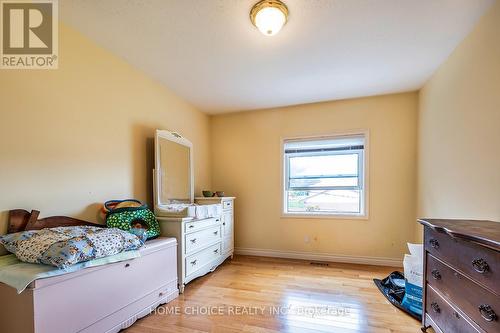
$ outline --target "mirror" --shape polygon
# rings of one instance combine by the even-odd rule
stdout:
[[[174,204],[183,203],[188,204],[193,202],[193,190],[192,146],[191,142],[177,133],[163,130],[157,130],[155,140],[155,170],[154,174],[155,204],[155,210],[158,215],[162,215],[162,212],[167,212],[165,206]]]

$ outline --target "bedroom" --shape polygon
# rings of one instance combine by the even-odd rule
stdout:
[[[498,1],[351,1],[333,0],[311,1],[286,0],[287,22],[274,36],[265,36],[251,21],[251,10],[258,1],[94,1],[64,0],[54,4],[53,52],[58,52],[54,68],[11,68],[3,59],[0,71],[0,149],[2,156],[0,167],[0,234],[7,234],[10,209],[40,210],[40,217],[65,216],[104,225],[101,209],[106,200],[134,198],[154,209],[155,130],[176,131],[192,144],[193,197],[203,197],[203,190],[220,191],[234,198],[234,257],[227,259],[211,273],[189,282],[180,296],[128,327],[128,332],[239,332],[418,332],[422,324],[390,304],[371,280],[402,270],[408,243],[423,243],[423,229],[417,218],[466,219],[500,221],[500,157],[496,148],[500,142],[500,5]],[[289,188],[295,179],[285,172],[289,149],[299,150],[312,139],[336,141],[354,136],[363,143],[362,155],[357,154],[356,185],[349,188],[350,212],[332,213],[325,201],[339,204],[345,193],[304,197],[303,187]],[[233,313],[261,307],[331,306],[343,313],[318,320],[295,314]],[[225,314],[185,313],[186,309],[200,312],[226,305]]]

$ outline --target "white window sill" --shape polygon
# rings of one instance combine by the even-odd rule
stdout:
[[[368,220],[369,216],[365,214],[336,214],[306,213],[282,213],[281,216],[282,219],[291,219],[289,218],[296,219],[332,219],[353,220]]]

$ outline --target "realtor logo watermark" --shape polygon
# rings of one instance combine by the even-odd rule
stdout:
[[[1,55],[0,69],[58,69],[58,0],[14,1],[0,0],[1,36]]]

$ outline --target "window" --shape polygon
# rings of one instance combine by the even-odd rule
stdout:
[[[357,134],[355,135],[348,135],[307,139],[295,139],[285,140],[283,148],[284,154],[284,214],[290,216],[294,215],[301,216],[305,215],[312,216],[333,215],[366,216],[365,191],[365,145],[366,134]]]

